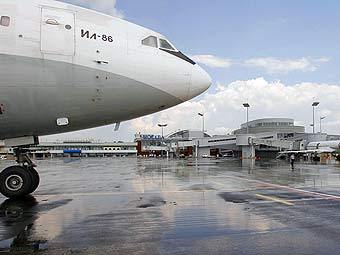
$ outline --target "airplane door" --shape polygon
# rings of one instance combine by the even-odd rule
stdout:
[[[75,53],[75,14],[66,10],[44,7],[42,8],[41,27],[41,50],[43,53],[58,54],[58,55],[73,56]]]

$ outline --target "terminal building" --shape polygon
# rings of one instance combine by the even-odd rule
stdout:
[[[141,146],[137,146],[137,154],[145,156],[149,155],[153,156],[166,155],[170,157],[239,157],[247,158],[262,157],[276,157],[278,153],[283,150],[301,150],[305,149],[308,143],[318,141],[336,140],[340,139],[340,135],[329,135],[325,133],[306,133],[304,126],[295,125],[294,119],[286,118],[265,118],[248,122],[241,125],[240,129],[235,130],[232,134],[220,135],[211,136],[201,131],[181,130],[173,133],[165,137],[148,135],[136,135],[136,142]],[[149,139],[151,137],[157,137],[157,140]]]
[[[246,133],[254,134],[258,134],[271,132],[271,133],[275,132],[277,134],[276,137],[278,139],[283,139],[292,137],[295,134],[301,134],[305,133],[305,126],[298,126],[294,125],[294,120],[287,118],[266,118],[264,119],[260,119],[251,121],[247,123],[242,124],[240,129],[234,131],[233,134],[248,134]]]
[[[135,135],[135,141],[137,144],[137,153],[139,156],[152,157],[159,157],[161,156],[174,157],[182,155],[187,156],[194,156],[194,149],[192,144],[194,140],[211,137],[205,132],[203,137],[203,131],[187,130],[179,130],[163,138],[161,135],[148,135],[139,133]],[[180,143],[181,147],[177,147]],[[183,146],[187,144],[190,146]]]
[[[29,147],[28,149],[31,157],[35,159],[38,158],[69,157],[118,157],[137,156],[137,144],[133,142],[129,143],[123,142],[119,142],[105,143],[85,141],[65,141],[63,142],[43,142],[38,145]],[[11,148],[5,148],[0,146],[0,154],[4,155],[8,154],[9,156],[13,152]]]
[[[211,136],[205,132],[194,130],[179,130],[165,137],[158,135],[143,134],[139,133],[135,135],[135,141],[130,143],[120,142],[105,143],[86,141],[71,141],[48,143],[43,142],[38,145],[29,148],[30,153],[33,158],[66,157],[124,157],[129,156],[152,157],[234,157],[243,158],[268,157],[272,158],[277,156],[280,151],[287,150],[302,150],[306,149],[309,143],[314,142],[336,140],[340,140],[340,135],[329,135],[325,133],[306,133],[303,126],[295,125],[294,119],[286,118],[265,118],[248,122],[241,125],[241,127],[230,134]],[[12,153],[11,148],[5,148],[0,144],[0,156],[9,155]]]

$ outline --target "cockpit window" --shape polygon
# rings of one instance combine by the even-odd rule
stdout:
[[[142,45],[153,47],[158,48],[158,46],[157,37],[153,36],[150,36],[142,40]]]
[[[175,51],[175,50],[168,41],[164,39],[160,39],[160,48],[163,49]]]
[[[0,21],[0,25],[2,26],[6,26],[7,28],[10,24],[10,17],[6,16],[1,16]]]

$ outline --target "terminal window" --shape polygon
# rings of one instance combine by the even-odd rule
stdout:
[[[10,24],[10,17],[6,16],[1,16],[0,21],[0,25],[3,26],[8,27]]]

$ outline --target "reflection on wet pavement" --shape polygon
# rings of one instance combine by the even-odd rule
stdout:
[[[13,252],[41,251],[47,249],[47,240],[38,238],[30,239],[34,234],[35,230],[35,222],[39,217],[40,214],[64,205],[72,200],[67,199],[56,201],[49,203],[44,203],[40,204],[34,197],[31,196],[24,199],[18,200],[14,200],[6,199],[0,206],[0,235],[1,239],[0,244],[0,252],[10,251]]]
[[[340,165],[297,165],[295,170],[291,171],[289,165],[281,161],[241,162],[237,160],[172,160],[123,158],[125,159],[87,159],[63,161],[58,159],[38,162],[42,181],[40,188],[34,195],[23,200],[13,201],[0,197],[0,253],[7,254],[83,254],[337,254],[340,247]]]

